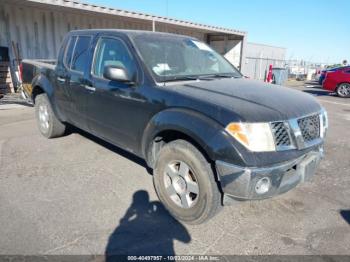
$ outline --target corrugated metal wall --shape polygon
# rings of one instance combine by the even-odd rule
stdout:
[[[115,16],[102,15],[94,13],[89,13],[82,10],[81,12],[75,11],[71,11],[66,8],[55,9],[43,8],[5,3],[0,3],[0,46],[10,47],[10,57],[13,58],[11,47],[11,41],[14,41],[19,47],[22,58],[33,59],[55,59],[57,55],[61,42],[64,36],[68,31],[76,29],[109,28],[129,29],[152,30],[152,23],[149,21],[145,21]],[[194,36],[200,39],[205,39],[205,34],[199,31],[157,23],[156,28],[157,31],[163,31]]]
[[[247,43],[245,52],[246,50],[244,61],[244,69],[243,73],[251,78],[260,80],[264,80],[266,72],[271,64],[275,67],[284,67],[286,63],[285,59],[286,53],[286,49],[284,48],[265,45],[261,44],[253,43]]]
[[[96,28],[105,29],[109,28],[118,29],[124,29],[153,30],[153,24],[152,20],[94,12],[87,9],[74,9],[69,7],[57,5],[52,5],[39,2],[4,0],[0,0],[0,47],[8,47],[12,71],[12,78],[17,82],[14,51],[12,47],[12,43],[18,46],[20,58],[25,59],[56,59],[61,43],[66,33],[72,30],[81,29],[92,29]],[[215,49],[229,60],[233,64],[238,67],[243,68],[242,58],[243,54],[245,38],[246,36],[222,33],[218,32],[167,23],[157,21],[155,24],[155,31],[166,32],[191,36],[207,42]],[[220,42],[215,39],[215,35],[221,38],[226,38]]]

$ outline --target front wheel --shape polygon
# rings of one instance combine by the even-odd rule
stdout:
[[[346,98],[346,97],[350,97],[350,84],[348,83],[343,83],[341,84],[337,87],[336,92],[338,96]]]
[[[52,109],[48,98],[46,94],[44,92],[43,94],[39,94],[35,99],[35,110],[38,127],[42,135],[48,138],[52,138],[61,136],[64,134],[66,126],[58,120],[54,113]]]
[[[173,216],[179,220],[191,224],[200,224],[207,220],[216,214],[221,205],[220,201],[221,195],[210,164],[199,151],[199,150],[190,143],[183,140],[176,140],[165,145],[160,151],[155,166],[153,178],[155,188],[159,198],[164,205]]]

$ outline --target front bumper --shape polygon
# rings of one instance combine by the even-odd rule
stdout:
[[[242,167],[220,161],[216,161],[216,167],[222,189],[224,193],[224,205],[229,203],[231,199],[242,200],[256,200],[268,198],[288,191],[300,183],[308,180],[313,176],[318,165],[323,155],[323,147],[319,147],[314,150],[296,159],[284,163],[262,168],[256,168]],[[267,179],[270,185],[268,191],[264,193],[258,193],[257,186],[257,182],[263,178]]]

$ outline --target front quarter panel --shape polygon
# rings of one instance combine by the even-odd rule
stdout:
[[[156,136],[163,131],[171,130],[180,132],[190,137],[203,149],[210,159],[214,161],[218,159],[225,160],[230,158],[230,162],[233,162],[239,165],[245,165],[241,155],[233,143],[233,139],[224,131],[224,127],[214,120],[198,112],[182,108],[172,108],[160,112],[152,118],[145,129],[142,141],[142,150],[143,154],[147,160],[147,158],[151,143]]]

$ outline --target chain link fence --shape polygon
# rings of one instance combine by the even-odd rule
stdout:
[[[308,61],[300,60],[295,60],[275,59],[271,58],[249,57],[245,57],[245,68],[243,74],[248,77],[252,79],[260,80],[265,81],[270,65],[272,65],[274,77],[277,79],[277,82],[282,83],[288,79],[292,78],[298,80],[311,80],[315,79],[316,75],[319,71],[325,67],[326,63],[317,63]]]

